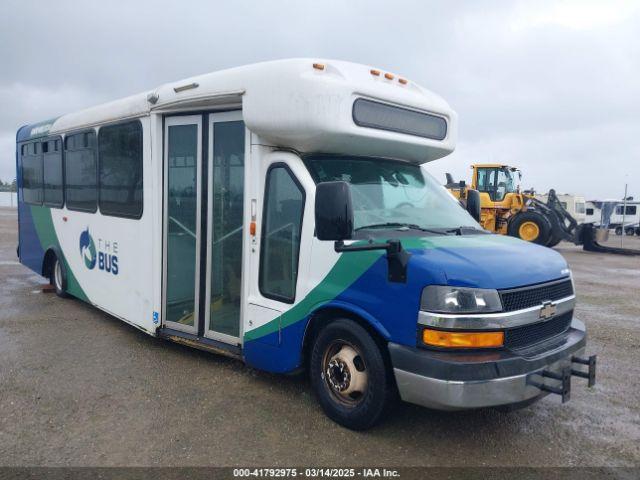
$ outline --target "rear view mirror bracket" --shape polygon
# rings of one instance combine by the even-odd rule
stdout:
[[[376,243],[370,240],[368,243],[357,245],[345,245],[343,240],[335,241],[334,247],[335,251],[340,253],[347,252],[367,251],[376,250],[385,250],[388,266],[388,281],[395,283],[406,283],[407,279],[407,267],[411,254],[402,247],[400,240],[396,239],[391,239],[384,243]]]

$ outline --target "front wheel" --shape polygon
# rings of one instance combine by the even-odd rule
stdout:
[[[69,296],[66,291],[66,278],[65,271],[59,259],[55,258],[53,266],[51,271],[51,275],[50,282],[55,288],[56,293],[59,297],[66,298]]]
[[[531,209],[530,211],[522,212],[515,215],[511,220],[508,227],[508,234],[515,237],[541,245],[547,245],[551,238],[551,232],[552,228],[548,219],[540,213]]]
[[[352,320],[338,319],[325,326],[318,334],[313,345],[310,363],[310,374],[313,387],[319,402],[325,413],[334,421],[352,430],[365,430],[377,423],[384,412],[391,403],[394,396],[394,387],[392,373],[385,363],[381,349],[369,333],[361,326]]]

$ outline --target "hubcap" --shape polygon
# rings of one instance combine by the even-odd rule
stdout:
[[[524,240],[528,241],[532,241],[538,238],[540,231],[539,227],[536,223],[531,221],[527,221],[522,224],[519,228],[519,237]]]
[[[334,397],[339,401],[346,404],[353,405],[357,403],[362,399],[368,383],[368,375],[366,370],[366,366],[360,353],[356,347],[341,341],[334,341],[327,349],[323,358],[323,370],[322,375]]]

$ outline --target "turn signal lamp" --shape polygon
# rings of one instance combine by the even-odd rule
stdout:
[[[400,84],[406,85],[408,83],[407,79],[401,78],[399,78],[398,81]]]
[[[425,328],[422,335],[423,342],[427,345],[438,347],[451,348],[482,348],[501,347],[504,343],[504,332],[457,332],[436,330]]]
[[[313,68],[319,70],[323,70],[325,69],[325,65],[321,63],[313,63]]]
[[[376,76],[380,76],[381,73],[380,70],[375,69],[371,69],[370,72],[372,75]]]
[[[394,79],[394,75],[390,73],[385,73],[385,78],[389,80],[393,80]]]

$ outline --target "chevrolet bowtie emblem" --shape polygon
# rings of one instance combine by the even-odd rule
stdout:
[[[556,311],[556,306],[554,303],[550,302],[545,302],[540,310],[539,315],[540,319],[548,319],[555,315]]]

